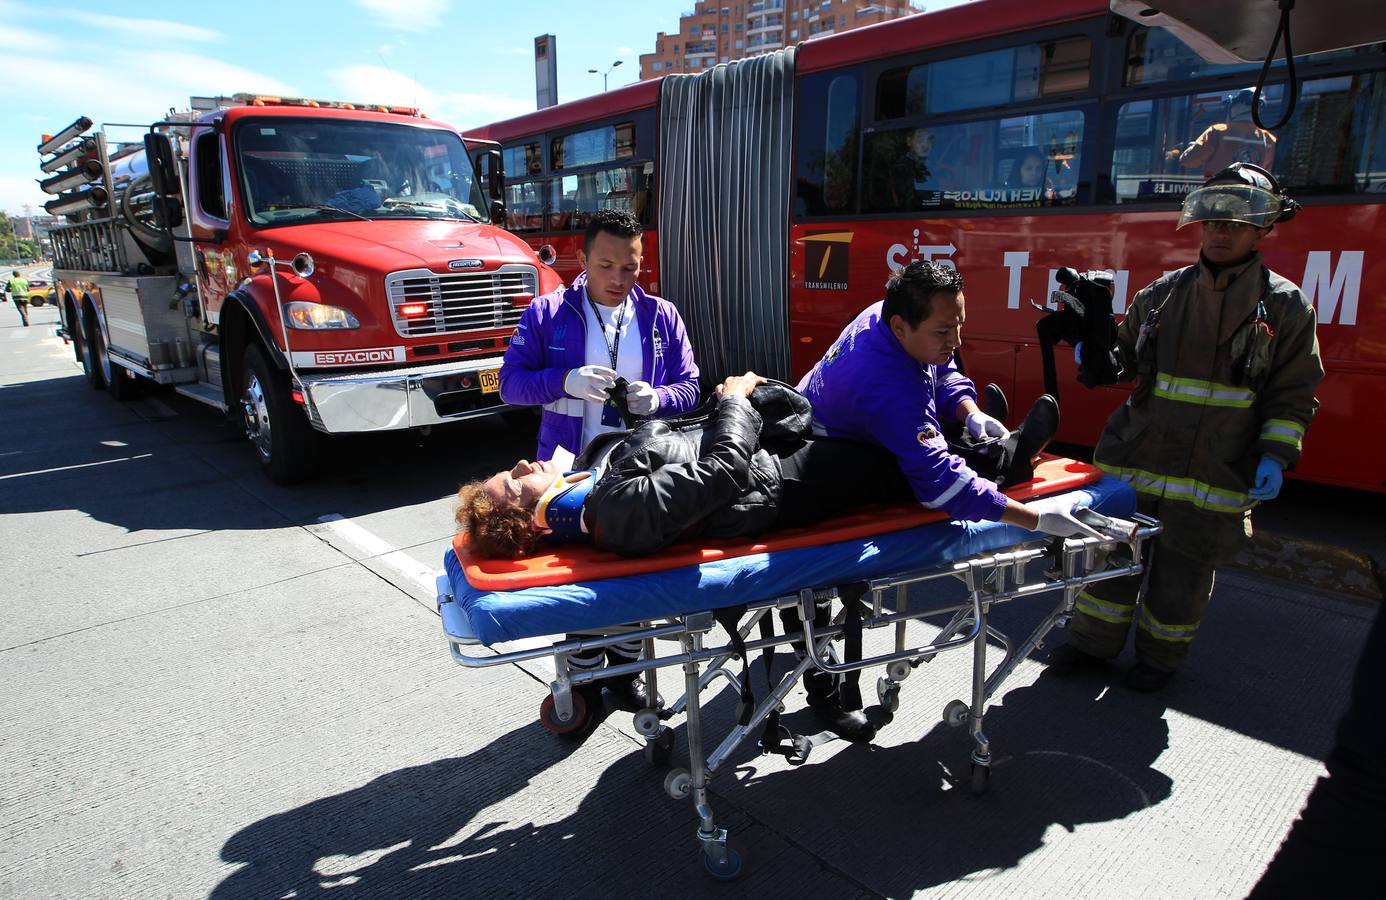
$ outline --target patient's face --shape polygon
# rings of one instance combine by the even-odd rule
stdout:
[[[525,509],[532,509],[544,493],[562,473],[557,465],[550,460],[532,462],[523,459],[509,471],[498,472],[484,483],[484,491],[497,503],[509,503]]]

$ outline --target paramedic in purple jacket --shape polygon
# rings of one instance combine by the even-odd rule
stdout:
[[[543,406],[535,460],[551,460],[559,446],[576,456],[599,434],[627,430],[619,411],[607,393],[619,374],[628,382],[626,398],[629,411],[644,418],[674,416],[691,410],[700,402],[699,373],[680,313],[668,300],[648,295],[636,283],[642,260],[642,226],[630,210],[604,209],[594,214],[587,227],[579,260],[584,270],[571,285],[536,299],[524,312],[506,352],[500,374],[502,400],[513,405]],[[573,654],[568,664],[582,670],[600,665],[604,657],[616,665],[637,660],[643,647],[637,640]],[[617,705],[630,708],[648,705],[639,679],[631,675],[593,683],[608,690]]]
[[[1064,509],[1041,504],[1033,508],[1004,496],[993,482],[981,477],[948,447],[941,422],[948,419],[964,426],[973,439],[1004,438],[1009,434],[1004,424],[978,409],[974,384],[956,369],[952,357],[960,344],[965,312],[962,277],[956,270],[927,261],[917,261],[890,275],[884,299],[864,309],[797,386],[813,406],[815,433],[878,444],[894,454],[917,500],[926,507],[944,510],[952,519],[1000,521],[1060,536],[1081,536],[1093,533]],[[1055,405],[1053,427],[1058,425]]]
[[[536,299],[523,314],[506,352],[500,373],[501,397],[507,404],[543,407],[536,459],[550,459],[559,445],[576,455],[598,434],[627,429],[607,392],[619,374],[629,382],[627,401],[630,411],[638,416],[663,418],[691,410],[700,401],[699,374],[680,314],[669,301],[646,294],[636,283],[642,259],[642,226],[630,211],[604,208],[591,218],[579,258],[584,270],[570,286]]]

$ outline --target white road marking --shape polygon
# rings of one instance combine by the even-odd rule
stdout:
[[[153,453],[145,453],[129,457],[99,461],[90,463],[65,466],[6,475],[0,475],[0,480],[2,480],[39,475],[62,471],[72,470],[134,460],[151,457]]]
[[[318,521],[340,537],[366,553],[367,557],[384,563],[423,589],[428,596],[434,596],[436,572],[403,551],[397,550],[390,544],[349,519],[337,514],[329,514],[319,517]]]
[[[436,598],[438,570],[431,569],[405,552],[397,550],[390,544],[355,522],[338,514],[329,514],[319,517],[318,522],[365,554],[367,559],[383,563],[422,588],[426,596]],[[497,643],[489,647],[494,653],[501,654],[550,645],[553,641],[547,638],[539,637]],[[518,663],[541,681],[551,681],[555,677],[552,659],[545,657]]]

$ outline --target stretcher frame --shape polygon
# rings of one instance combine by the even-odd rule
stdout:
[[[1139,525],[1129,541],[1091,538],[1027,539],[1004,550],[987,551],[956,562],[853,583],[864,588],[861,630],[894,627],[894,650],[852,662],[841,662],[831,645],[845,635],[844,611],[839,609],[828,626],[814,626],[816,604],[840,600],[840,585],[805,587],[796,593],[749,603],[737,629],[750,673],[749,657],[754,651],[794,644],[810,648],[732,728],[712,752],[704,756],[703,692],[719,679],[740,690],[742,677],[727,666],[742,654],[731,644],[707,647],[704,641],[718,624],[715,612],[708,610],[602,629],[603,635],[485,656],[469,656],[462,648],[482,645],[460,640],[444,631],[453,660],[466,668],[484,668],[551,657],[556,679],[550,684],[553,714],[560,721],[570,721],[575,714],[572,688],[601,679],[646,673],[646,698],[658,696],[657,669],[679,665],[684,672],[684,694],[670,705],[636,711],[633,726],[646,741],[645,758],[653,764],[668,764],[673,748],[673,729],[664,722],[682,713],[685,717],[689,767],[672,769],[664,780],[664,789],[674,799],[692,798],[699,825],[696,836],[708,874],[729,881],[741,875],[741,855],[729,843],[726,829],[718,826],[709,801],[709,780],[730,756],[772,713],[783,711],[785,699],[810,667],[836,675],[884,665],[886,673],[876,681],[880,704],[891,713],[898,709],[900,685],[914,669],[944,652],[972,647],[970,702],[955,698],[944,707],[942,721],[956,728],[966,724],[971,740],[971,791],[978,796],[987,791],[993,749],[983,729],[986,704],[1024,658],[1039,647],[1052,629],[1066,626],[1080,590],[1087,585],[1143,572],[1144,543],[1162,532],[1160,522],[1138,513],[1130,518]],[[992,605],[1058,591],[1058,603],[1021,643],[1016,644],[987,621]],[[571,655],[638,639],[644,644],[641,660],[574,671],[567,662]],[[942,579],[961,580],[968,593],[967,601],[915,609],[909,603],[907,587]],[[803,633],[751,639],[751,633],[765,615],[794,606],[798,611]],[[933,642],[906,648],[906,625],[946,615],[951,616]],[[455,600],[446,575],[437,578],[439,611]],[[987,671],[987,638],[999,643],[1005,655],[991,672]],[[677,640],[680,652],[659,656],[656,640]],[[807,761],[809,743],[795,762]],[[1046,560],[1052,564],[1045,572],[1034,571]]]

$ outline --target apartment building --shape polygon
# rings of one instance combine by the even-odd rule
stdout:
[[[679,32],[675,34],[657,33],[655,52],[640,55],[640,76],[642,80],[675,73],[697,73],[720,63],[774,51],[820,34],[837,33],[923,11],[906,0],[882,0],[875,2],[860,0],[759,0],[725,5],[699,2],[693,11],[680,16]]]

